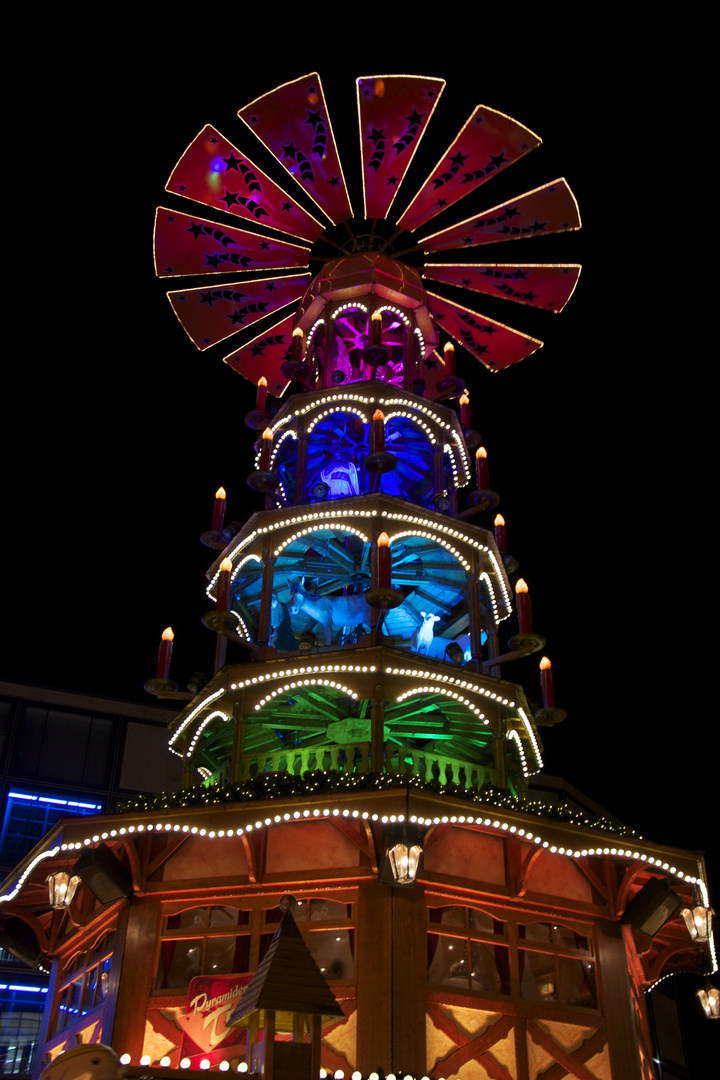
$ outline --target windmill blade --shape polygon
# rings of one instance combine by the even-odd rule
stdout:
[[[532,354],[542,346],[542,342],[512,329],[479,313],[429,292],[436,318],[444,330],[491,371],[504,369]]]
[[[573,293],[578,281],[581,269],[580,264],[425,264],[423,274],[426,278],[467,289],[482,294],[503,298],[557,313],[561,312]]]
[[[284,232],[311,243],[321,235],[325,226],[314,218],[296,202],[211,125],[206,125],[180,157],[166,184],[166,191]]]
[[[353,216],[319,75],[312,73],[282,85],[255,100],[238,111],[240,117],[262,142],[293,179],[298,182],[329,219],[336,224]]]
[[[415,230],[541,144],[542,140],[528,128],[503,113],[479,104],[398,221],[404,229]]]
[[[175,313],[186,332],[198,349],[203,350],[235,334],[270,314],[298,301],[308,286],[310,274],[269,279],[257,279],[231,283],[217,288],[170,291],[167,295]]]
[[[222,225],[205,219],[192,217],[164,207],[157,207],[154,234],[154,252],[156,273],[159,277],[227,273],[248,270],[275,270],[308,266],[309,248],[265,235]]]
[[[580,215],[575,198],[564,177],[551,182],[446,229],[430,235],[419,242],[425,252],[456,248],[460,249],[498,241],[521,239],[530,236],[577,230],[581,227]]]
[[[366,218],[386,218],[446,83],[442,79],[418,76],[390,75],[359,78],[356,83],[362,162],[363,193]]]
[[[266,377],[268,392],[280,397],[290,381],[281,371],[282,365],[290,359],[293,327],[293,316],[289,315],[279,321],[267,331],[223,358],[224,362],[242,375],[256,386],[260,376]]]

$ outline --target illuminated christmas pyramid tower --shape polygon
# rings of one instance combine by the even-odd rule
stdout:
[[[243,1069],[258,1058],[260,1031],[303,1044],[322,1026],[320,1060],[328,1075],[464,1078],[652,1077],[654,1068],[642,990],[673,969],[706,970],[712,943],[691,937],[679,912],[707,901],[701,858],[637,839],[611,823],[546,808],[527,796],[529,778],[543,766],[539,727],[559,722],[549,668],[542,672],[543,706],[531,707],[522,687],[506,678],[513,661],[544,649],[494,508],[498,502],[455,364],[455,344],[495,372],[532,354],[541,343],[426,288],[423,277],[560,311],[577,283],[578,266],[423,262],[418,255],[580,226],[575,200],[562,179],[433,234],[427,222],[538,144],[532,132],[500,113],[479,105],[400,217],[392,216],[395,195],[444,87],[442,80],[403,76],[362,78],[357,85],[364,182],[363,222],[354,222],[319,78],[315,73],[275,89],[239,113],[333,224],[326,228],[214,128],[205,127],[178,161],[167,190],[252,221],[252,231],[162,207],[156,219],[156,265],[161,276],[242,271],[237,280],[171,291],[170,299],[186,331],[202,349],[263,318],[262,330],[224,358],[254,385],[254,408],[245,421],[259,433],[248,481],[265,506],[223,533],[224,492],[204,542],[217,550],[207,590],[215,606],[204,621],[217,636],[216,670],[196,694],[182,694],[170,679],[171,640],[163,642],[153,694],[191,698],[171,726],[169,744],[186,768],[182,792],[137,800],[119,816],[69,822],[47,842],[44,869],[78,851],[105,878],[129,869],[133,886],[95,903],[85,868],[81,918],[58,924],[50,950],[56,969],[45,1050],[55,1055],[77,1037],[110,1043],[146,1076],[199,1067]],[[286,1005],[266,1009],[252,1028],[225,1026],[274,939],[282,895],[293,894],[295,923],[343,1014],[302,1021]],[[69,959],[83,949],[112,973],[104,1004],[72,1014],[79,988]],[[324,249],[319,273],[298,273]],[[46,910],[32,916],[49,928]]]

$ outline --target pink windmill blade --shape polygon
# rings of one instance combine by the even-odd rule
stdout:
[[[293,179],[301,186],[329,219],[336,224],[353,216],[319,75],[314,72],[290,82],[285,83],[240,109],[238,115],[262,142]]]
[[[398,222],[403,228],[414,231],[445,209],[463,198],[541,144],[542,140],[524,125],[500,112],[479,104],[453,142],[440,159]]]
[[[522,360],[542,347],[543,342],[512,329],[475,311],[432,293],[428,293],[438,322],[448,335],[452,337],[485,366],[489,371],[498,371]]]
[[[167,294],[176,316],[192,341],[201,351],[236,334],[269,315],[291,304],[297,304],[307,288],[310,278],[309,274],[303,275],[235,282],[221,286],[172,291]]]
[[[279,270],[307,266],[309,249],[277,238],[230,227],[159,206],[156,213],[154,241],[155,268],[158,277],[228,273],[242,271]]]
[[[581,269],[580,264],[434,264],[426,263],[423,272],[425,278],[495,297],[506,299],[557,313],[563,310],[577,285]]]
[[[212,126],[206,125],[182,154],[166,184],[166,191],[240,217],[257,224],[279,230],[310,243],[314,242],[324,230],[324,225],[314,218]]]
[[[365,218],[386,218],[446,84],[442,79],[404,75],[362,76],[357,81],[357,101],[361,151]]]
[[[261,375],[266,378],[268,392],[277,397],[281,396],[289,384],[289,380],[282,372],[281,367],[291,356],[293,316],[289,314],[265,332],[252,339],[248,344],[237,349],[223,358],[227,364],[256,386]]]
[[[549,183],[429,236],[419,242],[425,252],[458,248],[466,248],[499,241],[522,239],[528,237],[575,230],[581,227],[580,215],[575,198],[564,177]]]

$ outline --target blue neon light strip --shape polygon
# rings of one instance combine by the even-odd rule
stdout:
[[[73,807],[78,807],[84,809],[101,810],[101,804],[94,804],[64,799],[45,797],[10,791],[8,797],[58,805],[63,805]]]

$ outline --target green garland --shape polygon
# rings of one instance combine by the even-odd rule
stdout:
[[[159,811],[183,808],[224,805],[295,797],[353,793],[411,787],[418,790],[459,799],[468,803],[517,810],[545,819],[561,821],[586,828],[637,838],[635,832],[618,821],[605,817],[596,817],[588,812],[574,810],[567,806],[520,798],[502,791],[486,788],[479,792],[468,790],[457,784],[395,774],[351,774],[318,770],[297,776],[286,773],[262,773],[247,781],[222,787],[201,785],[179,791],[137,796],[119,805],[116,812]]]

